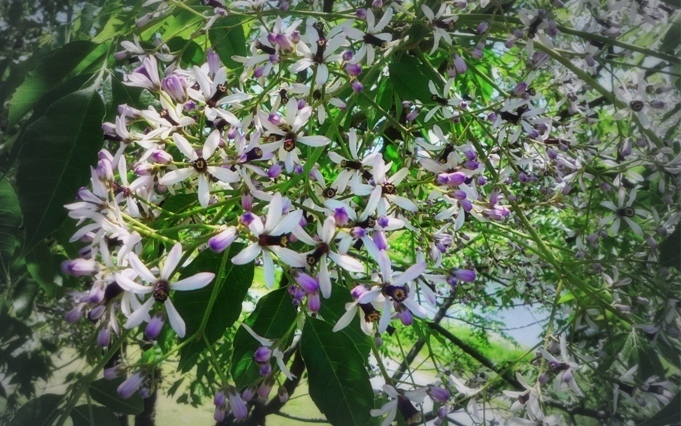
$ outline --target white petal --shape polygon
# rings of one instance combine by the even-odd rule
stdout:
[[[182,246],[180,243],[176,243],[170,251],[161,271],[161,278],[165,280],[169,280],[172,274],[178,265],[181,259],[182,255]]]
[[[295,267],[302,268],[307,266],[307,262],[305,256],[290,249],[282,247],[276,246],[271,246],[270,249],[273,252],[278,256],[281,261],[290,266]]]
[[[263,260],[264,274],[267,287],[270,289],[274,288],[275,278],[274,263],[272,258],[267,250],[263,250]]]
[[[129,292],[137,294],[147,294],[153,292],[153,286],[144,286],[137,283],[133,281],[127,277],[121,274],[115,274],[116,281],[120,287]]]
[[[197,156],[195,150],[191,146],[189,142],[182,135],[178,133],[173,133],[173,140],[176,146],[188,159],[192,160],[196,160]]]
[[[171,284],[170,288],[174,290],[178,290],[182,291],[199,289],[204,287],[212,281],[216,274],[212,273],[202,272],[176,282]]]
[[[335,332],[339,331],[343,329],[350,324],[354,317],[357,309],[356,308],[357,302],[354,302],[346,304],[346,312],[340,317],[335,325],[334,324],[333,331]]]
[[[407,298],[401,303],[404,305],[416,316],[422,318],[426,318],[427,316],[427,312],[425,308],[413,300],[414,299]]]
[[[426,269],[426,262],[420,262],[410,267],[393,281],[391,285],[398,286],[408,283],[413,280],[423,273]]]
[[[324,255],[320,258],[319,279],[319,286],[322,294],[324,298],[329,298],[331,294],[332,289],[330,277],[328,269],[328,265],[326,263],[326,255]]]
[[[155,301],[154,297],[150,297],[143,305],[133,312],[125,323],[124,327],[128,329],[133,328],[139,325],[143,322],[150,321],[149,312]]]
[[[302,218],[303,212],[302,210],[296,210],[286,215],[286,216],[283,220],[279,221],[272,231],[268,234],[273,235],[279,235],[292,232],[295,227],[299,224]],[[267,224],[269,228],[269,217]]]
[[[238,175],[231,170],[223,167],[208,166],[207,169],[210,174],[214,176],[218,179],[223,182],[230,183],[234,183],[239,182],[240,179]]]
[[[207,178],[205,174],[200,173],[198,177],[198,197],[200,205],[204,208],[208,206],[210,199],[210,192],[209,183]]]
[[[333,238],[335,234],[335,230],[336,226],[335,218],[333,216],[329,216],[325,219],[320,236],[321,240],[326,243],[330,243]]]
[[[324,136],[301,136],[297,137],[297,141],[304,144],[309,146],[318,147],[328,145],[331,141],[330,139]]]
[[[248,325],[244,322],[243,324],[242,322],[242,327],[254,338],[258,341],[261,345],[270,347],[273,343],[273,341],[260,336]]]
[[[379,332],[382,333],[386,331],[390,323],[392,318],[391,311],[392,303],[389,298],[385,298],[384,303],[383,312],[382,310],[381,317],[379,323]]]
[[[251,244],[245,248],[239,253],[231,259],[232,263],[236,265],[241,265],[249,263],[254,260],[257,256],[262,250],[259,244],[256,242]]]
[[[344,269],[350,272],[364,272],[364,268],[363,264],[356,259],[348,255],[344,255],[338,254],[334,252],[329,252],[328,255],[334,262]]]
[[[134,269],[142,279],[149,283],[156,283],[157,279],[141,261],[138,256],[134,253],[129,253],[128,260],[133,269]]]
[[[177,333],[178,337],[183,338],[186,333],[186,327],[184,321],[174,306],[169,297],[164,303],[166,310],[167,316],[173,330]]]
[[[407,211],[416,212],[419,210],[416,204],[407,198],[401,196],[393,195],[386,195],[387,198],[395,204]]]
[[[269,204],[268,210],[265,226],[265,230],[268,234],[272,230],[278,225],[282,215],[282,197],[280,193],[276,193],[273,197]]]
[[[204,159],[209,159],[213,154],[217,148],[220,141],[220,131],[216,129],[206,138],[203,148],[202,155]]]
[[[192,167],[181,169],[172,171],[167,173],[159,180],[159,184],[166,186],[169,186],[186,179],[196,173],[195,169]]]

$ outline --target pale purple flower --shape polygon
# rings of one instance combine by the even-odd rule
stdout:
[[[116,281],[125,291],[141,295],[152,294],[143,305],[139,306],[129,317],[125,325],[126,328],[133,328],[144,322],[151,321],[149,313],[155,302],[164,303],[166,314],[173,330],[181,337],[185,336],[186,330],[185,323],[175,308],[169,296],[171,290],[183,291],[201,289],[213,280],[215,274],[206,272],[199,273],[176,282],[169,282],[182,257],[182,244],[176,243],[170,251],[165,262],[162,267],[158,278],[142,263],[135,253],[129,253],[128,260],[133,269],[141,279],[151,285],[145,286],[137,283],[122,273],[116,274]]]

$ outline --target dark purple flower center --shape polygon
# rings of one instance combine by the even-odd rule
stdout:
[[[169,295],[170,287],[169,281],[163,280],[158,280],[154,285],[153,298],[158,302],[162,303],[166,301]]]

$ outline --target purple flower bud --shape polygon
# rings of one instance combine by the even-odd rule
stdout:
[[[280,403],[285,403],[288,401],[289,397],[289,395],[286,389],[282,386],[280,386],[278,390],[278,396]]]
[[[111,367],[103,370],[103,377],[107,380],[113,380],[116,378],[120,377],[122,370],[120,367],[116,366],[117,367]]]
[[[293,277],[298,284],[308,293],[316,293],[319,289],[319,283],[317,279],[310,276],[303,272],[297,270],[293,272]]]
[[[284,122],[282,118],[276,113],[270,113],[268,117],[268,121],[272,124],[276,126],[278,126],[282,124]]]
[[[294,48],[292,44],[286,35],[280,33],[276,35],[275,39],[275,43],[280,46],[283,50],[290,51]]]
[[[518,175],[518,180],[522,183],[526,183],[530,180],[527,174],[523,172],[519,172]]]
[[[460,172],[454,172],[452,173],[444,173],[438,174],[436,178],[436,182],[441,185],[457,186],[465,182],[466,178],[466,175]]]
[[[450,272],[452,273],[452,274],[457,280],[467,282],[474,282],[476,277],[476,274],[474,270],[470,270],[458,269]]]
[[[428,387],[428,393],[435,401],[443,403],[447,402],[450,396],[449,391],[441,387],[432,385]]]
[[[383,7],[383,1],[381,0],[373,0],[372,3],[372,7],[378,9]]]
[[[340,227],[347,225],[349,222],[349,217],[347,212],[344,207],[339,207],[334,209],[334,218],[337,226],[342,226]]]
[[[345,65],[345,69],[347,73],[351,76],[355,77],[359,76],[362,72],[362,66],[358,64],[349,63]]]
[[[269,395],[271,391],[272,387],[272,383],[267,380],[265,380],[259,387],[257,392],[259,396],[263,398],[267,398]]]
[[[455,54],[454,59],[454,66],[458,74],[462,74],[466,72],[467,71],[467,67],[466,63],[462,57],[458,54]]]
[[[98,270],[98,264],[94,260],[78,259],[68,260],[61,263],[61,269],[63,273],[77,277],[82,276],[88,276],[96,274]]]
[[[407,122],[411,122],[415,120],[419,114],[420,111],[416,109],[415,109],[411,111],[405,117]]]
[[[117,390],[119,397],[123,399],[127,399],[131,397],[142,385],[145,379],[145,375],[141,372],[138,371],[131,376],[123,382],[118,386]]]
[[[366,232],[364,228],[357,226],[352,229],[351,233],[354,239],[359,239],[365,236],[366,234]]]
[[[248,227],[253,221],[255,219],[255,215],[249,212],[247,212],[241,216],[240,221],[244,226]]]
[[[214,412],[214,420],[218,423],[219,423],[225,420],[226,414],[224,407],[216,407],[215,411]]]
[[[271,349],[265,346],[261,346],[256,350],[253,359],[258,363],[263,363],[268,362],[270,358],[272,353]]]
[[[294,168],[293,172],[297,174],[299,174],[303,173],[304,169],[303,169],[302,165],[298,164],[299,165],[295,165]]]
[[[653,100],[649,102],[650,107],[656,109],[661,109],[665,108],[666,105],[665,102],[664,102],[660,100]]]
[[[499,201],[499,192],[495,190],[491,192],[489,198],[489,204],[493,206],[494,205],[496,205]]]
[[[547,28],[544,31],[547,35],[551,37],[555,37],[558,33],[557,25],[555,20],[551,19],[547,20],[548,24]]]
[[[604,192],[609,192],[613,189],[612,188],[608,183],[604,182],[603,181],[600,185],[601,190]]]
[[[513,35],[509,35],[506,40],[504,44],[504,45],[507,49],[511,49],[515,44],[518,39],[514,36]]]
[[[222,391],[218,391],[213,398],[213,404],[217,407],[224,407],[227,403],[227,397],[226,397],[224,392]]]
[[[412,325],[413,323],[413,317],[411,313],[408,309],[403,309],[397,312],[398,319],[399,318],[403,325],[408,326]]]
[[[450,411],[450,410],[449,406],[445,405],[444,405],[438,409],[437,413],[437,417],[441,419],[442,419],[448,415]]]
[[[387,241],[384,231],[378,230],[374,232],[373,239],[376,245],[379,250],[385,250],[388,248]]]
[[[257,389],[254,385],[251,385],[244,390],[242,394],[242,399],[246,402],[248,402],[256,395]]]
[[[93,321],[100,319],[105,312],[106,311],[106,307],[105,305],[101,305],[96,307],[88,314],[88,318]]]
[[[111,333],[110,328],[107,327],[103,327],[98,333],[97,340],[97,344],[102,347],[107,347],[110,343],[111,337]]]
[[[164,317],[160,314],[155,314],[148,323],[145,329],[145,337],[150,340],[156,339],[161,332],[163,328],[164,322]]]
[[[102,159],[98,161],[95,171],[100,180],[113,180],[113,170],[111,161],[107,159]]]
[[[209,73],[214,76],[220,68],[220,62],[219,55],[212,49],[214,48],[209,48],[207,52],[207,61],[209,69]]]
[[[357,285],[351,290],[351,294],[354,299],[359,299],[359,297],[367,291],[367,288],[363,285]]]
[[[260,375],[264,377],[269,375],[271,373],[272,369],[270,364],[268,363],[264,363],[260,365],[260,367],[259,371]]]
[[[363,85],[359,81],[355,80],[351,83],[352,88],[355,93],[358,93],[362,91],[363,89]]]
[[[361,20],[365,20],[367,16],[367,10],[363,8],[359,8],[361,9],[356,10],[355,14],[357,18]]]
[[[271,179],[275,179],[279,177],[283,171],[284,167],[282,163],[278,162],[268,169],[267,174],[270,178]]]
[[[479,186],[483,186],[487,183],[487,179],[483,176],[478,176],[477,181],[477,185]]]
[[[162,164],[169,164],[173,161],[173,157],[167,152],[163,150],[154,150],[151,155],[151,158],[156,162]]]
[[[514,88],[513,91],[512,91],[515,96],[519,96],[526,92],[528,85],[527,87],[527,83],[523,82],[519,82]]]
[[[484,21],[477,25],[476,32],[479,34],[483,34],[488,30],[489,26],[489,22],[488,21]]]
[[[183,77],[173,74],[171,74],[163,79],[161,83],[162,89],[174,100],[179,103],[183,103],[188,100],[187,95],[185,90],[186,82]]]
[[[320,310],[321,306],[321,301],[319,292],[317,292],[308,295],[307,300],[308,309],[312,312],[317,312]]]
[[[264,76],[265,67],[263,66],[259,66],[254,69],[253,74],[254,78],[258,79]]]
[[[352,59],[354,55],[353,51],[349,50],[345,50],[342,55],[342,59],[345,61],[348,61]]]
[[[230,227],[217,235],[210,238],[208,244],[211,250],[215,252],[220,253],[232,244],[236,239],[238,235],[237,229],[234,227]]]
[[[377,347],[381,347],[383,342],[381,336],[378,334],[376,334],[375,339],[375,343]]]
[[[248,409],[245,403],[241,397],[235,390],[231,390],[228,395],[228,399],[231,413],[237,420],[241,420],[245,419],[248,415]]]
[[[83,311],[80,307],[76,307],[70,311],[65,315],[65,319],[67,322],[72,324],[77,322],[80,318],[82,318],[84,312]]]
[[[134,164],[133,169],[136,175],[141,176],[150,176],[154,166],[152,164],[146,163],[139,163],[135,165]]]
[[[290,3],[289,2],[285,0],[282,0],[279,2],[278,9],[284,12],[288,11],[290,7]]]

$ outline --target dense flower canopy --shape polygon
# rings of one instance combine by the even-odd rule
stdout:
[[[283,406],[306,368],[312,400],[332,424],[366,424],[373,416],[390,425],[399,412],[407,425],[433,419],[439,425],[451,415],[466,413],[473,423],[567,424],[579,415],[614,424],[648,418],[670,403],[679,386],[679,277],[659,244],[675,234],[680,217],[681,147],[678,142],[679,61],[666,44],[680,13],[663,2],[443,2],[376,1],[361,5],[337,1],[314,2],[210,0],[204,4],[148,1],[142,6],[119,11],[132,19],[109,47],[117,51],[103,67],[93,94],[112,104],[102,126],[105,141],[93,164],[79,164],[90,180],[65,207],[76,228],[66,237],[79,253],[62,263],[62,273],[78,278],[67,318],[72,323],[87,315],[113,363],[104,373],[110,380],[127,375],[117,388],[121,399],[157,390],[162,362],[179,355],[181,372],[189,372],[201,356],[212,373],[196,379],[215,399],[215,421],[243,420],[259,409],[253,402],[280,384],[277,399]],[[519,302],[547,312],[541,341],[523,357],[480,374],[426,344],[434,375],[425,382],[403,375],[432,335],[443,345],[457,345],[479,362],[482,356],[440,325],[443,318],[469,306],[503,308]],[[139,359],[115,355],[124,342],[143,338],[145,351]],[[414,354],[394,350],[406,336],[418,336]],[[261,266],[263,289],[248,292]],[[403,362],[402,372],[388,373],[387,360]],[[215,345],[229,349],[230,356],[217,356]],[[351,391],[338,409],[336,398]],[[341,355],[334,345],[350,346]]]

